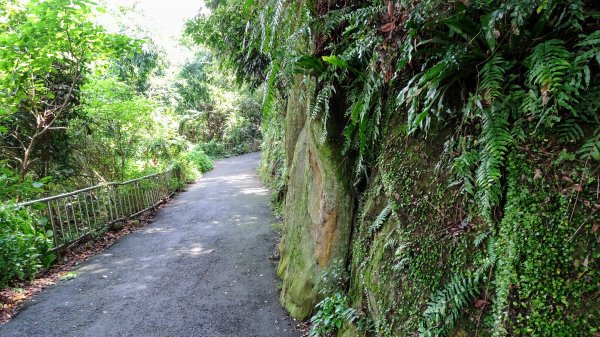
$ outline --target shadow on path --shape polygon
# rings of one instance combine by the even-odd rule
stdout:
[[[275,337],[298,336],[293,327],[293,323],[279,304],[273,262],[268,259],[275,246],[276,236],[270,225],[273,221],[269,207],[269,191],[261,185],[254,173],[261,154],[250,154],[216,162],[215,168],[159,212],[153,222],[140,230],[125,237],[101,254],[90,259],[75,271],[78,276],[71,280],[63,281],[33,297],[11,321],[0,327],[0,336],[170,336],[240,336]]]

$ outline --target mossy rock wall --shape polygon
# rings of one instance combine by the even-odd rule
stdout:
[[[501,198],[490,212],[476,202],[477,198],[461,189],[463,182],[457,182],[444,147],[458,125],[430,126],[429,132],[407,136],[402,116],[391,116],[382,132],[374,161],[368,163],[368,179],[355,186],[350,186],[356,177],[343,169],[344,163],[353,160],[352,153],[341,156],[339,135],[343,129],[344,89],[340,87],[332,100],[327,137],[323,139],[323,123],[308,116],[315,87],[315,82],[298,76],[288,97],[285,121],[285,167],[287,172],[284,207],[284,225],[278,274],[282,279],[281,302],[294,318],[309,318],[330,281],[323,277],[326,271],[342,268],[349,272],[349,281],[339,291],[346,296],[347,304],[367,318],[367,330],[350,323],[338,331],[338,336],[596,336],[600,331],[600,202],[599,198],[600,168],[597,162],[581,160],[571,149],[547,146],[548,140],[532,136],[527,144],[508,147],[502,167]]]
[[[557,160],[561,153],[514,150],[510,153],[507,168],[506,201],[492,223],[475,216],[478,205],[469,204],[456,188],[449,187],[449,178],[434,167],[442,158],[444,132],[430,133],[427,138],[407,139],[392,132],[383,138],[388,138],[366,191],[362,194],[352,241],[351,277],[348,294],[349,305],[366,313],[373,324],[368,336],[448,335],[458,336],[593,336],[600,327],[598,297],[600,232],[598,228],[597,200],[597,177],[592,176],[595,169]],[[339,335],[344,337],[365,335],[354,329],[341,329]],[[449,314],[454,307],[459,307],[456,317]],[[586,186],[573,185],[585,180]]]
[[[282,279],[281,303],[293,317],[301,319],[308,318],[319,299],[319,290],[324,286],[321,281],[322,272],[335,263],[345,264],[347,254],[353,213],[353,201],[348,184],[341,171],[339,152],[318,139],[323,133],[320,121],[309,121],[304,117],[298,117],[297,114],[306,114],[309,102],[301,99],[300,88],[296,88],[290,96],[286,129],[288,133],[286,144],[288,181],[284,212],[284,226],[280,250],[281,259],[278,268],[278,274]],[[297,86],[304,86],[300,80]]]
[[[428,138],[405,143],[390,141],[385,146],[372,179],[361,200],[352,248],[351,278],[349,295],[352,305],[365,311],[373,322],[374,336],[408,336],[417,332],[421,317],[430,296],[453,273],[473,269],[473,260],[482,255],[471,246],[472,233],[459,230],[462,215],[452,211],[454,191],[447,188],[443,182],[446,177],[436,172],[434,165],[443,149],[443,135],[430,134]],[[389,135],[388,139],[398,139],[397,135]]]
[[[364,313],[372,324],[370,332],[361,331],[351,324],[339,331],[339,336],[408,336],[421,334],[463,336],[593,336],[600,328],[598,299],[599,263],[599,243],[597,184],[597,167],[578,167],[578,162],[557,160],[562,154],[516,149],[509,153],[508,158],[505,201],[491,222],[476,215],[478,205],[470,204],[457,188],[450,187],[449,176],[434,166],[441,161],[446,131],[432,132],[425,137],[404,137],[400,128],[393,124],[382,138],[386,139],[367,186],[359,196],[359,206],[355,209],[343,172],[338,170],[340,159],[331,148],[318,141],[321,131],[318,122],[308,122],[299,132],[290,168],[285,208],[285,230],[281,247],[282,257],[278,274],[283,278],[282,303],[297,318],[307,318],[319,298],[318,291],[324,287],[321,275],[337,261],[349,256],[350,281],[345,291],[350,306]],[[449,314],[454,307],[459,307],[455,316]]]

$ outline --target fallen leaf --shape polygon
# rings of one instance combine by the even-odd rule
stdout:
[[[549,87],[548,85],[544,85],[540,90],[542,95],[542,105],[544,105],[545,106],[548,102],[550,98],[549,95]]]
[[[392,31],[395,27],[395,23],[393,22],[389,22],[381,27],[381,31],[384,32],[388,32]]]
[[[562,176],[561,178],[563,181],[571,183],[573,181],[567,176]]]
[[[394,15],[394,5],[393,1],[388,1],[387,4],[387,9],[389,17],[392,18]]]
[[[592,230],[595,234],[598,230],[599,228],[600,230],[600,225],[597,223],[596,223],[592,226]]]
[[[477,300],[474,305],[477,308],[485,308],[491,304],[491,303],[485,300]]]

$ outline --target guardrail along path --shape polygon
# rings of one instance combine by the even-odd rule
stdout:
[[[268,259],[275,246],[276,236],[270,225],[273,221],[269,206],[269,191],[260,184],[255,173],[260,154],[250,154],[217,162],[215,168],[159,212],[152,223],[140,230],[125,237],[101,254],[89,260],[75,271],[76,277],[45,290],[30,300],[13,320],[0,327],[0,336],[204,336],[208,337],[235,336],[285,337],[299,335],[293,328],[293,324],[279,304],[273,262]]]

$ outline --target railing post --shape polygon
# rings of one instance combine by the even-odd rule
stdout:
[[[119,205],[117,201],[117,189],[114,184],[113,186],[111,183],[110,188],[111,195],[112,193],[112,198],[111,198],[114,203],[115,215],[115,219],[112,220],[115,221],[119,219],[119,209],[118,211]]]
[[[92,223],[89,212],[88,201],[88,194],[84,194],[84,204],[86,216],[88,226],[91,228],[91,227],[96,225],[94,222],[92,225]]]
[[[59,245],[63,243],[62,242],[64,239],[64,228],[62,219],[61,215],[60,206],[57,198],[55,201],[58,218],[59,223],[60,227],[60,233],[61,239]]]
[[[49,218],[52,230],[53,235],[52,236],[54,247],[57,247],[58,245],[57,239],[56,239],[58,234],[56,230],[56,224],[55,226],[54,216],[51,204],[51,201],[48,201],[47,203]]]

